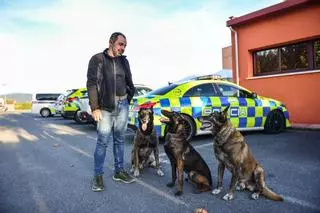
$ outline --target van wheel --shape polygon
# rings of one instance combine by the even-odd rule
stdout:
[[[268,133],[273,133],[273,134],[282,132],[285,128],[285,119],[283,113],[279,110],[274,110],[270,112],[269,113],[266,120],[264,127],[265,132]]]
[[[50,110],[48,108],[45,108],[41,109],[40,113],[42,117],[49,117],[51,114]]]
[[[187,140],[188,141],[190,141],[195,134],[196,133],[196,129],[195,124],[192,118],[187,115],[182,114],[182,115],[185,119],[186,132]]]

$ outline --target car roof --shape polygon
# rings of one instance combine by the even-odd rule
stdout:
[[[198,79],[196,80],[190,80],[178,83],[176,83],[176,85],[191,84],[197,85],[205,83],[221,83],[230,85],[238,87],[245,89],[246,88],[241,87],[241,86],[229,81],[221,79]],[[175,84],[174,82],[173,84]]]
[[[134,84],[134,87],[139,88],[146,88],[152,90],[152,88],[143,84]]]
[[[181,87],[185,87],[185,89],[188,89],[194,86],[195,86],[207,83],[220,83],[225,84],[239,88],[249,92],[251,92],[251,91],[241,86],[229,81],[222,79],[206,79],[202,80],[190,80],[183,82],[177,83],[173,83],[173,84],[178,86],[174,88]],[[171,91],[170,89],[169,93]]]

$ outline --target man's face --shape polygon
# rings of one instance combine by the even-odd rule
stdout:
[[[123,36],[119,35],[117,38],[117,40],[113,43],[114,44],[110,43],[110,47],[112,50],[113,55],[114,57],[119,56],[121,56],[124,52],[127,44],[126,40]]]

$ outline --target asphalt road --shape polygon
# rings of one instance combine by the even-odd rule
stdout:
[[[237,192],[234,200],[226,202],[222,198],[230,182],[230,173],[226,172],[224,179],[224,189],[221,195],[215,196],[210,193],[194,194],[190,183],[184,183],[184,194],[179,197],[174,196],[175,188],[167,188],[166,184],[171,180],[171,168],[160,144],[161,162],[166,176],[158,177],[152,169],[146,169],[136,183],[130,184],[119,183],[112,180],[113,164],[112,143],[108,148],[106,160],[104,180],[106,189],[102,193],[92,192],[90,187],[93,171],[93,156],[96,140],[96,133],[94,127],[89,125],[79,125],[71,120],[65,120],[60,117],[43,118],[27,113],[1,113],[0,118],[0,213],[25,213],[47,212],[58,213],[75,212],[79,213],[96,212],[135,212],[139,213],[192,212],[196,208],[206,208],[210,213],[220,212],[320,212],[320,131],[289,130],[277,135],[267,135],[261,132],[245,133],[247,141],[255,157],[264,167],[266,175],[266,182],[269,187],[284,197],[285,201],[281,202],[270,201],[263,197],[258,200],[251,200],[249,191]],[[216,161],[213,156],[211,136],[200,136],[193,139],[192,143],[209,165],[215,184],[217,175]],[[125,148],[125,167],[129,169],[132,134],[128,132]]]

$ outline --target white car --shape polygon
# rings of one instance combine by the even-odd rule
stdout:
[[[47,117],[52,116],[57,113],[55,111],[54,105],[57,99],[60,95],[60,93],[35,93],[37,94],[33,94],[32,101],[32,107],[31,112],[35,114],[39,114],[43,117]]]

